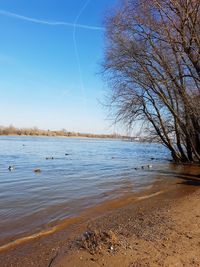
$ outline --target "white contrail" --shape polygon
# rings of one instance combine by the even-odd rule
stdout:
[[[82,24],[70,23],[62,21],[51,21],[42,19],[38,19],[31,17],[21,15],[4,10],[1,10],[0,8],[0,15],[1,15],[13,18],[30,22],[34,23],[47,25],[52,26],[64,26],[78,28],[86,29],[91,30],[97,30],[101,31],[105,29],[102,27],[93,26],[89,25]]]
[[[73,34],[73,40],[75,52],[77,62],[78,66],[79,75],[81,87],[82,98],[83,100],[84,109],[86,110],[86,97],[84,84],[82,74],[82,70],[81,66],[79,53],[76,38],[76,33],[77,25],[78,21],[82,14],[89,4],[91,0],[87,0],[83,6],[80,10],[74,21]]]

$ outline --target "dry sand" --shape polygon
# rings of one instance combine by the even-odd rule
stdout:
[[[114,238],[110,237],[110,243],[101,239],[95,251],[90,243],[96,240],[88,240],[88,246],[78,243],[77,247],[72,250],[65,253],[61,256],[55,259],[50,266],[57,267],[80,267],[92,266],[96,267],[103,266],[109,267],[114,266],[134,267],[153,266],[171,267],[194,266],[200,266],[200,189],[191,194],[177,199],[170,200],[166,198],[165,201],[155,198],[149,206],[144,203],[140,203],[133,214],[131,206],[126,208],[126,214],[121,214],[122,218],[113,217],[115,221],[104,225],[101,223],[89,227],[95,229],[93,232],[100,228],[102,232],[108,232],[108,228],[112,231]],[[161,201],[156,208],[156,201]],[[115,225],[116,221],[118,225]]]
[[[38,267],[88,267],[92,266],[121,267],[142,267],[148,266],[152,267],[157,266],[167,267],[184,266],[188,267],[196,266],[200,266],[200,193],[199,182],[196,175],[191,175],[175,182],[158,193],[152,192],[148,194],[149,198],[140,196],[137,202],[134,198],[117,202],[113,202],[111,206],[102,206],[96,209],[96,217],[92,211],[77,223],[71,225],[49,236],[38,239],[28,243],[22,244],[0,254],[0,267],[27,267],[31,266]]]

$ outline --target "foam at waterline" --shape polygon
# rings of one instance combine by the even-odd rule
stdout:
[[[150,198],[161,194],[165,192],[163,191],[158,191],[158,192],[145,196],[138,197],[137,200],[141,200]]]
[[[37,233],[33,234],[32,235],[23,237],[10,242],[4,245],[0,246],[0,253],[6,250],[8,250],[14,248],[19,245],[26,243],[26,242],[41,238],[42,237],[49,236],[49,235],[54,233],[62,229],[67,226],[77,222],[81,220],[81,217],[76,216],[78,217],[69,218],[67,219],[63,222],[46,230],[43,230]]]
[[[59,230],[60,230],[70,224],[77,222],[81,219],[81,217],[77,217],[75,218],[71,218],[66,221],[51,228],[34,234],[17,239],[8,243],[4,245],[0,246],[0,252],[1,252],[14,248],[19,245],[26,243],[26,242],[41,238],[42,237],[47,236],[54,233]],[[151,198],[155,196],[157,196],[165,192],[166,191],[159,191],[157,192],[149,195],[137,197],[135,198],[135,202],[142,200]]]

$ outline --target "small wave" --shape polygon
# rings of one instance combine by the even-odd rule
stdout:
[[[75,218],[71,218],[66,221],[66,220],[61,224],[59,224],[49,229],[41,231],[37,233],[17,239],[8,243],[4,245],[0,246],[0,252],[2,252],[13,248],[17,246],[25,243],[42,237],[47,236],[54,233],[59,230],[68,225],[77,222],[79,219],[79,217],[73,217]],[[136,202],[141,200],[148,199],[161,194],[165,192],[163,191],[159,191],[157,192],[149,195],[141,196],[136,198]]]
[[[46,230],[43,230],[37,233],[35,233],[31,235],[23,237],[20,238],[10,242],[4,245],[0,246],[0,253],[10,249],[14,248],[19,245],[21,245],[29,241],[31,241],[42,237],[49,236],[49,235],[54,233],[63,228],[80,220],[80,218],[78,217],[74,217],[70,218],[61,223]]]
[[[138,197],[137,200],[142,200],[150,198],[161,194],[165,192],[163,191],[159,191],[155,193],[149,195],[143,196]]]

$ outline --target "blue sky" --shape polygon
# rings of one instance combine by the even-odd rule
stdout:
[[[18,127],[27,127],[36,126],[43,129],[60,129],[64,128],[70,131],[101,133],[112,132],[114,128],[110,128],[111,122],[106,120],[107,114],[99,103],[105,95],[106,87],[99,72],[101,68],[100,63],[103,57],[104,36],[103,23],[104,16],[118,0],[27,0],[0,0],[0,102],[0,125],[8,125],[12,124]],[[76,27],[72,26],[75,21],[80,25]]]

